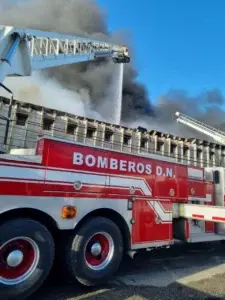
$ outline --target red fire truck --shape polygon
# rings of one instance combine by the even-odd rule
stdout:
[[[56,252],[60,250],[60,259],[67,273],[85,285],[94,285],[107,281],[117,271],[124,253],[134,256],[139,249],[151,249],[171,245],[177,242],[195,242],[219,240],[225,239],[224,232],[225,211],[224,206],[224,170],[220,168],[208,168],[204,169],[171,162],[166,157],[158,159],[152,156],[128,154],[44,136],[39,138],[36,145],[36,155],[20,155],[0,154],[0,292],[1,300],[19,296],[25,298],[41,286],[51,270]]]
[[[222,168],[201,169],[174,162],[162,157],[128,154],[42,136],[37,142],[35,155],[0,154],[0,299],[25,299],[40,287],[48,275],[53,265],[54,259],[58,257],[66,272],[85,285],[95,285],[108,280],[117,270],[125,252],[132,257],[141,249],[153,249],[158,247],[169,246],[177,242],[195,242],[219,240],[225,239],[224,230],[225,215],[224,200],[225,174]],[[126,47],[101,41],[74,36],[36,30],[14,28],[13,26],[0,26],[0,85],[13,95],[10,90],[3,86],[2,82],[6,76],[30,76],[32,71],[67,64],[94,60],[100,57],[112,57],[113,62],[126,63],[130,61]],[[12,105],[11,100],[7,117],[0,116],[7,124],[4,145],[7,145]]]

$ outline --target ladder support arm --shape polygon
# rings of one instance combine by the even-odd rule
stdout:
[[[21,51],[23,47],[21,39],[19,35],[17,34],[13,34],[13,35],[8,37],[6,42],[5,40],[3,44],[1,40],[0,41],[0,48],[1,52],[0,63],[0,82],[3,82],[4,78],[8,75],[14,75],[10,73],[12,69],[16,72],[17,72],[17,68],[14,67],[16,67],[15,60],[17,60],[18,54],[21,53],[22,55]],[[20,75],[18,71],[17,75]],[[29,74],[31,73],[29,72],[25,72]]]

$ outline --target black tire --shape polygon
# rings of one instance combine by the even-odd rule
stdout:
[[[74,236],[70,237],[69,242],[67,246],[66,260],[67,268],[70,274],[75,278],[82,284],[88,286],[92,286],[102,284],[106,282],[115,274],[119,267],[123,254],[123,239],[120,231],[118,227],[115,223],[108,219],[101,217],[95,217],[90,219],[78,230]],[[88,264],[85,258],[85,253],[86,245],[90,238],[94,235],[99,232],[104,233],[109,236],[113,242],[114,247],[114,251],[108,265],[100,270],[93,270]]]
[[[54,242],[52,237],[48,230],[42,225],[38,222],[33,220],[27,219],[15,219],[17,220],[8,221],[0,226],[0,254],[1,264],[5,260],[6,252],[10,253],[5,246],[3,247],[4,244],[13,239],[20,237],[20,245],[15,247],[21,247],[21,249],[26,249],[22,251],[34,251],[34,253],[39,253],[39,255],[34,255],[37,257],[35,266],[33,268],[33,272],[23,281],[13,284],[9,284],[0,279],[0,299],[8,300],[9,299],[25,299],[36,291],[42,284],[48,275],[52,267],[54,259]],[[27,249],[22,242],[26,243],[30,243],[27,247]],[[3,249],[7,249],[5,253],[3,253]],[[32,257],[31,263],[35,261]],[[21,266],[22,264],[25,260],[22,261]]]

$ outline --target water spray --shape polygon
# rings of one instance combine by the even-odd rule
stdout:
[[[116,87],[115,104],[115,119],[114,123],[117,125],[120,125],[121,119],[122,107],[122,103],[123,85],[123,78],[124,68],[124,64],[118,64],[116,75],[117,81]]]

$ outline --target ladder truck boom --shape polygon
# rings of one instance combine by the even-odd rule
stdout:
[[[33,70],[37,70],[69,64],[95,60],[101,57],[111,57],[114,63],[129,63],[130,59],[127,48],[128,47],[90,38],[86,38],[70,35],[23,28],[17,28],[10,26],[0,25],[0,83],[2,83],[7,76],[30,76]]]
[[[176,112],[174,115],[174,119],[179,123],[181,123],[199,132],[211,137],[212,138],[217,142],[222,143],[220,144],[225,144],[225,132],[224,132],[209,125],[203,123],[197,120],[179,112]]]

